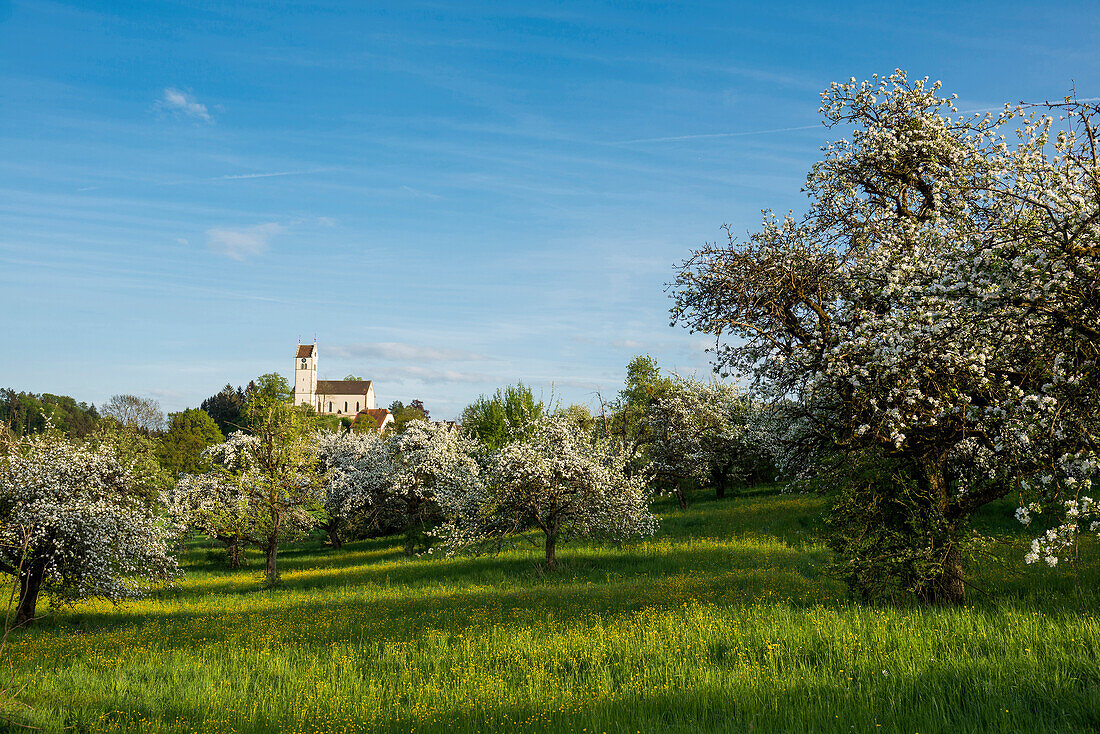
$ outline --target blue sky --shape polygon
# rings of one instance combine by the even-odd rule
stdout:
[[[567,402],[594,404],[596,392],[614,395],[632,355],[649,352],[664,367],[685,372],[707,369],[706,340],[668,326],[665,284],[690,248],[720,237],[723,222],[749,231],[763,208],[803,208],[800,184],[830,134],[819,125],[819,93],[829,82],[901,69],[943,81],[965,109],[1062,97],[1075,82],[1079,97],[1100,96],[1100,13],[1092,3],[807,3],[242,2],[0,2],[0,385],[100,402],[119,392],[156,397],[167,411],[193,406],[228,382],[237,385],[270,370],[290,376],[296,340],[319,341],[321,378],[338,379],[351,372],[374,380],[380,405],[421,398],[437,417],[454,417],[475,396],[520,379]]]

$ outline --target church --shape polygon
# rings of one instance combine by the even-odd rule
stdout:
[[[317,344],[309,345],[299,344],[295,358],[294,387],[294,405],[310,405],[320,414],[355,416],[362,411],[373,411],[375,407],[375,394],[371,380],[317,380]]]

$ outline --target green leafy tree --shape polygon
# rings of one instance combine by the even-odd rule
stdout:
[[[415,400],[407,406],[401,400],[396,400],[390,405],[389,409],[394,418],[393,430],[397,433],[403,433],[410,422],[417,420],[424,421],[428,421],[428,416],[421,401]]]
[[[587,434],[592,433],[596,428],[597,423],[589,408],[586,406],[578,404],[573,404],[557,410],[554,413],[565,415],[578,426],[580,430]]]
[[[235,431],[240,430],[245,426],[243,415],[245,400],[244,391],[239,387],[235,388],[227,383],[220,392],[206,399],[201,403],[200,408],[209,414],[216,424],[223,435],[228,435]]]
[[[39,395],[17,392],[10,389],[0,389],[0,423],[8,424],[15,435],[27,435],[44,430],[48,423],[53,429],[73,438],[84,438],[95,430],[100,418],[95,406],[77,401],[71,397],[46,393]]]
[[[280,544],[303,536],[323,515],[324,494],[321,477],[317,472],[317,451],[308,435],[313,428],[307,416],[294,408],[281,392],[279,380],[265,376],[251,385],[244,413],[249,432],[238,431],[208,450],[212,468],[203,475],[184,475],[171,498],[172,515],[179,523],[228,538],[231,550],[242,543],[253,544],[265,553],[267,584],[274,585],[278,579],[277,557]]]
[[[293,391],[286,378],[277,373],[267,373],[257,378],[249,384],[245,397],[246,408],[250,404],[270,403],[276,401],[290,402],[293,398]]]
[[[616,400],[609,406],[605,406],[601,419],[603,431],[612,439],[619,443],[626,455],[628,470],[635,472],[642,470],[649,463],[648,450],[654,439],[647,416],[653,403],[668,393],[672,385],[672,379],[662,376],[656,360],[647,355],[638,355],[628,363],[625,383]],[[611,407],[611,414],[607,415],[607,407]]]
[[[464,409],[461,419],[463,429],[469,436],[477,438],[488,450],[497,450],[512,441],[529,435],[532,425],[546,413],[546,407],[541,400],[536,400],[530,387],[521,382],[497,390],[493,396],[483,395]]]
[[[162,465],[173,477],[183,473],[198,473],[204,470],[207,464],[202,455],[207,448],[225,441],[225,437],[211,416],[201,409],[189,409],[182,412],[170,414],[168,431],[160,438],[157,453]]]

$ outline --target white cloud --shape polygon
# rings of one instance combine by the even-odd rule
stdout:
[[[454,370],[428,368],[411,365],[404,365],[371,372],[372,379],[381,379],[391,382],[402,383],[410,381],[428,384],[441,383],[503,384],[504,378],[486,373],[458,371]]]
[[[184,399],[187,396],[183,392],[171,389],[149,389],[144,392],[159,400],[165,400],[170,402],[177,403]]]
[[[466,361],[487,359],[482,355],[465,351],[439,347],[424,346],[395,342],[372,342],[370,343],[358,343],[340,346],[326,347],[325,351],[337,357],[375,359],[391,361],[430,362],[449,361]]]
[[[158,104],[161,108],[188,117],[212,124],[213,120],[205,105],[201,104],[191,95],[176,88],[168,87],[163,92]]]
[[[207,242],[211,249],[233,259],[242,261],[251,256],[260,254],[267,249],[270,239],[286,230],[285,226],[272,222],[239,229],[221,228],[213,228],[206,230]]]

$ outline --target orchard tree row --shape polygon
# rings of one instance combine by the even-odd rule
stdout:
[[[629,385],[597,421],[583,406],[547,407],[520,383],[479,399],[462,413],[467,427],[428,422],[425,407],[415,400],[396,427],[380,435],[374,425],[350,427],[290,402],[286,381],[279,375],[262,375],[245,390],[226,389],[199,408],[171,415],[167,430],[158,430],[155,403],[124,395],[107,404],[95,429],[81,437],[46,424],[44,430],[18,433],[7,426],[0,434],[0,569],[19,580],[17,622],[32,622],[43,591],[59,602],[93,598],[119,600],[145,594],[152,585],[171,582],[178,570],[172,550],[182,536],[198,532],[225,547],[230,567],[243,565],[245,547],[257,547],[265,554],[267,583],[278,582],[278,549],[320,528],[336,549],[348,538],[400,533],[407,553],[441,550],[447,554],[495,550],[510,538],[527,533],[542,533],[546,568],[556,568],[558,545],[576,537],[621,539],[654,533],[657,523],[649,508],[652,493],[667,488],[683,497],[683,480],[734,476],[734,465],[723,457],[731,439],[714,433],[731,428],[722,420],[745,414],[737,393],[714,384],[660,377],[652,360],[640,357],[632,365]],[[734,399],[716,408],[707,400],[714,390]],[[233,412],[227,436],[218,424]],[[721,419],[722,406],[736,408]]]

